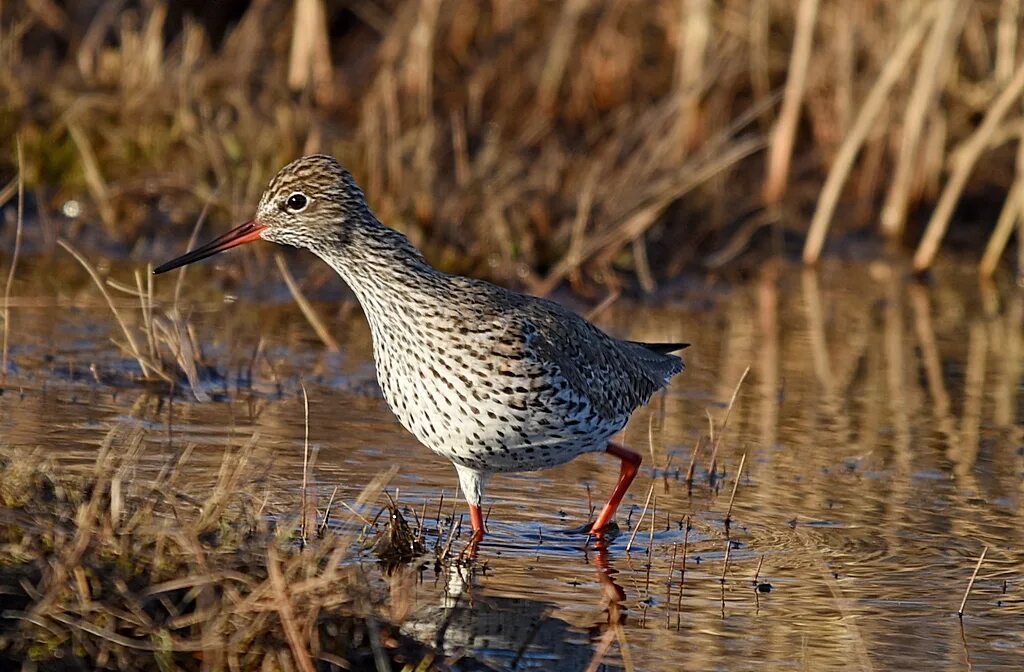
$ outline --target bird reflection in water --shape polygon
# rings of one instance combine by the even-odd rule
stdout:
[[[616,570],[610,560],[606,545],[602,543],[584,552],[583,561],[593,566],[600,591],[596,594],[601,616],[589,623],[573,623],[552,615],[557,605],[545,601],[520,597],[489,595],[485,586],[480,586],[481,566],[474,561],[478,545],[474,544],[463,555],[469,562],[451,562],[443,570],[446,583],[438,604],[417,608],[405,620],[402,627],[404,633],[432,646],[446,656],[469,653],[502,669],[609,670],[622,669],[615,659],[604,662],[626,619],[625,592],[615,581]]]

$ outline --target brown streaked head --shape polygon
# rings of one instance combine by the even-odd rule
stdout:
[[[256,217],[197,249],[157,267],[153,273],[159,274],[205,258],[236,246],[260,239],[272,242],[311,249],[323,245],[335,245],[345,240],[348,226],[373,219],[367,207],[363,193],[350,174],[332,156],[316,154],[302,157],[283,167],[272,180],[260,199]]]

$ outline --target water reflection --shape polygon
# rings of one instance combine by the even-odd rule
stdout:
[[[604,568],[597,570],[606,589],[600,596],[600,617],[592,623],[573,624],[551,614],[557,607],[554,602],[489,594],[481,585],[480,565],[452,565],[447,568],[437,604],[422,605],[404,618],[403,632],[433,646],[448,656],[469,651],[495,664],[501,669],[534,669],[575,671],[622,669],[618,661],[608,659],[608,648],[625,618],[621,610],[622,590],[612,583],[606,562]]]
[[[587,521],[588,488],[597,501],[613,487],[618,468],[602,456],[589,456],[550,471],[494,478],[490,536],[479,550],[476,573],[462,578],[426,576],[416,587],[408,627],[446,647],[485,651],[499,664],[543,667],[557,657],[584,669],[603,647],[605,664],[646,670],[748,668],[759,664],[784,669],[916,669],[959,670],[971,664],[979,669],[1020,669],[1024,654],[1024,393],[1024,294],[1010,284],[979,288],[972,269],[940,268],[930,285],[912,284],[901,266],[878,262],[854,266],[834,262],[815,272],[768,263],[749,281],[708,281],[644,306],[620,300],[599,316],[603,328],[634,339],[689,340],[688,370],[629,425],[621,438],[645,454],[644,471],[619,514],[626,533],[611,543],[602,561],[579,537],[560,533]],[[309,442],[319,449],[315,472],[320,508],[332,493],[350,502],[373,477],[398,463],[392,487],[412,508],[433,511],[443,490],[446,514],[452,505],[456,479],[449,465],[421,448],[397,426],[373,385],[368,333],[356,310],[319,305],[344,351],[327,354],[291,305],[197,303],[190,319],[206,360],[229,374],[250,365],[259,346],[264,354],[252,367],[253,387],[233,389],[228,400],[200,405],[179,394],[171,405],[163,391],[109,386],[104,375],[129,361],[107,338],[117,332],[102,307],[63,311],[39,289],[36,300],[13,308],[12,351],[18,369],[0,397],[0,438],[15,450],[42,448],[52,457],[88,459],[111,426],[130,421],[146,430],[144,447],[156,466],[191,444],[190,464],[198,481],[215,478],[221,452],[259,431],[256,458],[267,462],[267,494],[286,505],[296,503],[305,433],[298,380],[305,380],[310,397]],[[720,428],[733,389],[747,366],[751,367],[722,436],[713,480],[708,440],[694,454],[696,481],[685,483],[693,448],[708,431],[707,410]],[[955,613],[977,556],[986,544],[990,549],[967,606],[963,636]],[[728,530],[723,523],[740,458],[747,455]],[[653,482],[652,503],[628,555],[624,550]],[[759,595],[751,583],[760,562],[759,577],[775,587]],[[71,299],[92,296],[87,285]]]

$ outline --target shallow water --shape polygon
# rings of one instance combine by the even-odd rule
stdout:
[[[506,668],[584,670],[604,648],[606,669],[1023,669],[1024,658],[1024,292],[1010,285],[980,288],[969,269],[942,268],[930,287],[908,283],[902,270],[881,262],[853,265],[832,262],[816,272],[769,266],[751,280],[689,282],[647,304],[616,301],[596,321],[615,335],[641,340],[687,340],[687,371],[635,416],[621,438],[647,458],[618,516],[624,531],[603,554],[569,531],[587,522],[588,485],[598,506],[618,476],[615,460],[595,455],[543,472],[493,478],[488,536],[473,570],[444,576],[401,572],[379,581],[411,600],[405,630],[454,652],[469,651]],[[368,331],[358,309],[329,301],[316,304],[343,349],[333,354],[321,345],[299,312],[279,290],[228,288],[239,299],[223,302],[224,289],[197,272],[186,283],[181,306],[215,374],[203,386],[214,400],[199,404],[183,384],[139,385],[137,364],[109,339],[124,340],[93,285],[57,281],[28,263],[15,288],[11,320],[11,370],[0,403],[0,444],[71,463],[88,463],[113,427],[138,427],[145,432],[142,478],[193,444],[187,467],[198,483],[214,480],[224,450],[258,435],[253,459],[263,466],[267,497],[297,509],[306,429],[300,379],[308,393],[314,486],[321,509],[337,486],[337,500],[352,501],[373,478],[398,464],[388,489],[433,525],[442,491],[445,515],[464,512],[451,466],[422,447],[394,421],[374,383]],[[708,432],[709,412],[721,437],[715,481],[709,481],[709,446],[699,448],[692,488],[684,482],[695,442]],[[960,622],[956,614],[977,558],[985,546],[989,550]],[[721,429],[733,389],[750,366],[723,433]],[[626,547],[651,488],[651,504],[628,553]],[[118,299],[129,322],[142,319],[130,298]],[[759,594],[751,582],[760,564],[759,578],[773,589]],[[729,528],[724,523],[734,486],[736,491]],[[158,292],[168,306],[172,281]]]

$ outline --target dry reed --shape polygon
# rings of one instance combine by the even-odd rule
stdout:
[[[708,410],[709,430],[709,441],[712,446],[712,452],[710,457],[708,470],[710,479],[714,479],[714,476],[717,464],[717,457],[722,438],[726,428],[741,387],[750,370],[750,366],[748,365],[741,376],[734,389],[721,424],[716,436],[714,429],[714,423]]]
[[[15,240],[4,289],[2,352],[0,356],[0,381],[6,381],[8,368],[9,342],[11,314],[10,307],[11,292],[21,248],[24,218],[24,167],[23,144],[20,136],[16,139],[17,155],[17,175],[16,180],[17,190],[17,212]]]
[[[0,588],[5,596],[0,622],[0,665],[30,654],[41,668],[72,656],[90,670],[109,667],[104,661],[116,660],[118,669],[200,669],[217,660],[228,670],[263,669],[287,659],[300,669],[375,669],[382,657],[399,669],[436,657],[434,650],[407,637],[384,616],[383,596],[373,594],[360,567],[339,563],[353,549],[354,533],[328,531],[301,551],[291,538],[299,531],[282,522],[290,517],[264,512],[256,490],[269,467],[252,459],[253,446],[225,453],[218,481],[207,487],[181,475],[182,461],[173,457],[154,479],[128,479],[124,476],[140,468],[142,431],[115,426],[100,448],[94,467],[84,471],[17,453],[0,455],[0,527],[7,542],[0,550]],[[358,497],[357,502],[377,499],[384,482],[377,479]],[[323,668],[321,654],[336,664]]]
[[[396,1],[387,13],[368,6],[344,8],[320,0],[250,4],[235,21],[203,8],[172,22],[176,7],[160,0],[124,10],[82,11],[84,4],[22,1],[0,13],[5,56],[0,65],[0,132],[23,137],[26,186],[40,194],[39,207],[52,214],[69,198],[87,197],[84,221],[100,220],[108,236],[130,244],[152,236],[153,201],[168,220],[159,233],[185,232],[191,214],[207,203],[217,225],[251,209],[262,185],[280,164],[307,150],[333,151],[356,174],[381,217],[405,230],[441,267],[524,284],[543,294],[566,279],[577,289],[597,283],[616,289],[629,276],[647,292],[730,245],[736,222],[767,201],[789,215],[817,205],[804,259],[817,261],[836,211],[846,203],[836,235],[873,223],[890,236],[913,238],[915,213],[935,209],[914,264],[929,267],[957,204],[993,188],[1008,192],[1019,172],[998,145],[1015,134],[1008,111],[1021,95],[1018,17],[1008,1],[984,0],[969,6],[948,0],[882,4],[869,13],[820,3],[759,0],[746,12],[734,3],[662,1],[639,13],[625,0],[555,4],[531,0],[510,11],[497,4]],[[803,232],[799,217],[768,217]],[[278,39],[265,40],[267,26],[285,26]],[[0,157],[0,168],[15,165],[13,153]],[[990,223],[963,223],[989,231]],[[69,19],[92,14],[90,23]]]
[[[957,611],[958,617],[962,620],[963,618],[965,606],[985,557],[987,553],[988,548],[986,545],[979,557],[976,565],[973,571],[967,586],[961,603]]]

